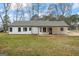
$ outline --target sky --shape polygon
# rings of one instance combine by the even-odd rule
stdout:
[[[79,3],[74,3],[72,11],[72,14],[79,14]]]
[[[45,15],[47,14],[47,10],[50,3],[41,3],[40,8],[39,6],[40,11],[39,16],[44,15]],[[16,11],[15,13],[16,7],[16,3],[11,3],[11,9],[10,9],[8,14],[11,20],[15,19],[15,17]],[[33,4],[29,3],[25,4],[27,3],[23,3],[23,8],[27,8],[25,7],[29,8],[26,10],[25,11],[25,19],[28,20],[30,19],[28,18],[30,18],[28,13],[29,9],[31,6]],[[79,14],[79,3],[73,3],[72,10],[72,14]],[[4,6],[3,8],[3,3],[0,3],[0,14],[1,14],[5,15],[3,13],[4,9],[3,11]]]

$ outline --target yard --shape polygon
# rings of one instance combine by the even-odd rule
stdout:
[[[77,36],[72,36],[74,37],[70,36],[65,36],[59,35],[45,36],[31,35],[9,35],[5,33],[0,33],[0,55],[18,55],[16,56],[20,55],[19,56],[21,55],[34,56],[32,55],[37,56],[41,56],[39,55],[44,56],[49,56],[54,55],[58,56],[65,55],[69,56],[70,54],[70,56],[73,55],[79,56],[79,37]]]

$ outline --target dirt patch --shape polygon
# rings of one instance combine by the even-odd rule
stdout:
[[[69,36],[79,36],[79,32],[73,32],[71,31],[66,34]]]

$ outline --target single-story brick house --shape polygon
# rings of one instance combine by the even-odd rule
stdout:
[[[66,22],[62,21],[17,21],[13,22],[13,23],[9,25],[8,29],[8,33],[11,34],[65,34],[68,30],[68,26],[69,26]]]

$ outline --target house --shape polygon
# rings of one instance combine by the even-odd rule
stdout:
[[[17,21],[13,22],[13,23],[9,25],[8,29],[8,33],[11,34],[65,34],[68,30],[68,26],[69,26],[66,22],[62,21]]]

